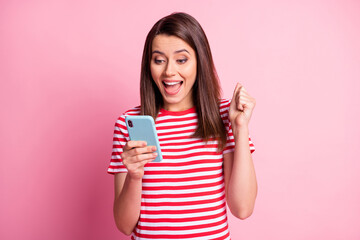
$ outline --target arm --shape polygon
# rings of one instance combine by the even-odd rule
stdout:
[[[235,151],[224,155],[224,173],[225,181],[226,199],[230,210],[235,217],[242,219],[249,217],[253,211],[257,194],[257,182],[249,145],[249,132],[247,128],[243,128],[234,133],[235,143]]]
[[[140,214],[141,198],[142,184],[141,180],[133,179],[126,173],[117,173],[114,178],[115,194],[114,204],[113,209],[114,217],[117,228],[123,233],[127,235],[131,234],[137,223]]]
[[[229,120],[230,120],[235,143],[235,149],[233,153],[228,153],[224,155],[224,173],[226,197],[227,203],[233,215],[241,219],[245,219],[251,215],[253,211],[257,194],[257,182],[249,144],[249,129],[248,127],[252,112],[255,106],[255,99],[250,96],[245,89],[238,83],[235,89],[232,100],[229,107]]]
[[[156,150],[156,146],[145,146],[147,143],[140,141],[128,141],[123,149],[124,150],[121,156],[123,162],[128,171],[127,173],[117,173],[114,178],[115,196],[113,209],[115,222],[118,229],[123,233],[127,235],[131,234],[137,223],[140,215],[142,186],[142,178],[144,174],[144,165],[156,158],[156,153],[152,153]]]

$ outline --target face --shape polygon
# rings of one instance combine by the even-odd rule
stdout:
[[[192,89],[196,79],[197,60],[195,51],[183,40],[175,36],[172,36],[161,34],[155,37],[152,44],[152,57],[150,67],[152,77],[160,91],[162,95],[164,104],[164,109],[170,111],[180,111],[188,109],[194,106],[192,95]]]

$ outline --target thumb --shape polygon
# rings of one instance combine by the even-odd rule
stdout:
[[[238,104],[238,95],[240,88],[241,90],[242,85],[239,83],[237,83],[234,91],[232,99],[230,104],[230,108],[233,108],[235,105],[235,109]]]

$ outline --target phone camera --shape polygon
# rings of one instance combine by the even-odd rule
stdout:
[[[133,127],[133,124],[131,120],[128,120],[128,125],[129,127]]]

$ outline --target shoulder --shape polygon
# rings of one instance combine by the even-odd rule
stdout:
[[[220,103],[219,104],[219,110],[220,116],[227,130],[228,132],[229,130],[229,109],[231,101],[232,100],[226,99],[221,99]]]
[[[142,106],[138,106],[134,107],[130,109],[129,109],[122,114],[121,116],[125,116],[123,117],[130,115],[140,115],[141,107]]]
[[[128,116],[140,115],[141,106],[140,108],[140,106],[136,106],[136,107],[131,108],[122,113],[117,119],[116,122],[116,124],[125,125],[125,117]]]
[[[227,112],[230,106],[231,100],[229,99],[221,99],[219,103],[219,107],[220,113],[224,112],[225,111]]]

